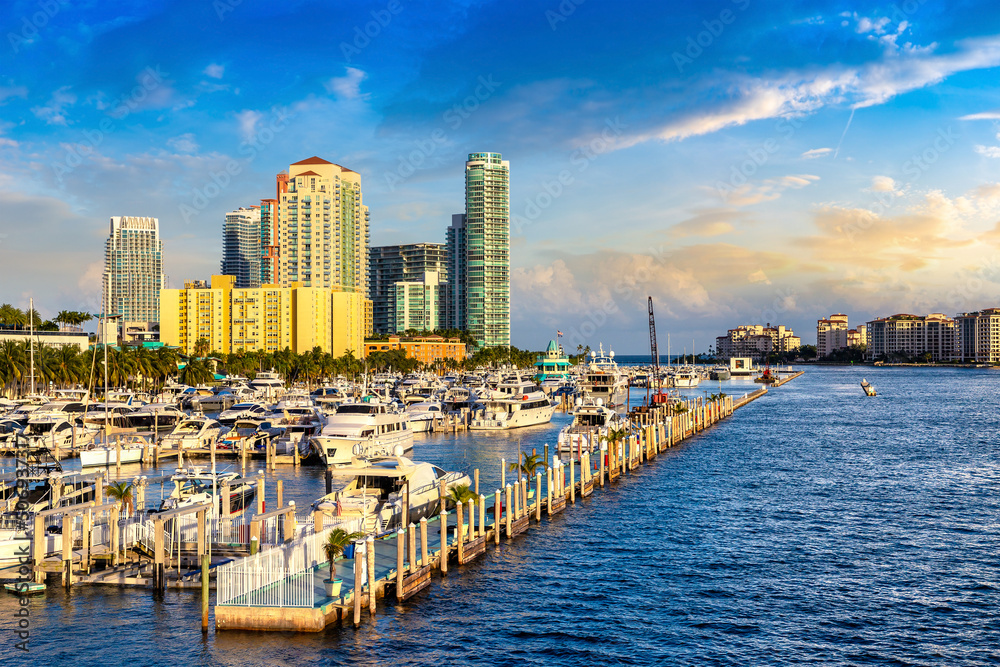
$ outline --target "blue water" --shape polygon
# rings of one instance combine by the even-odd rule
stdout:
[[[995,371],[970,369],[810,368],[806,374],[737,412],[734,416],[512,543],[491,551],[480,563],[454,571],[406,604],[382,606],[374,622],[366,617],[359,629],[335,626],[315,635],[200,631],[199,593],[170,591],[160,598],[145,590],[79,587],[68,593],[56,588],[32,602],[32,664],[319,664],[404,665],[781,664],[798,663],[964,665],[996,664],[1000,659],[1000,569],[997,565],[1000,498],[1000,444]],[[498,457],[551,442],[566,416],[558,413],[553,425],[496,436],[473,434],[427,436],[418,441],[414,456],[453,466],[481,467],[485,487],[499,475]],[[307,505],[323,487],[319,470],[279,471],[287,497]],[[13,657],[15,598],[0,597],[0,659]],[[865,399],[858,384],[863,374],[878,388],[879,396]]]

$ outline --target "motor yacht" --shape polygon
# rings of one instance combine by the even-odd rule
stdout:
[[[220,412],[217,418],[220,423],[224,425],[231,425],[240,420],[251,420],[264,421],[267,417],[268,411],[262,404],[253,402],[242,402],[233,405],[229,408]]]
[[[256,487],[235,472],[209,472],[199,467],[193,467],[186,469],[178,469],[170,479],[175,486],[169,495],[152,514],[205,503],[212,503],[212,516],[221,516],[225,514],[222,510],[224,488],[227,482],[229,487],[229,514],[234,515],[241,514],[253,502],[256,492]]]
[[[395,455],[398,446],[401,455],[405,455],[413,447],[413,433],[410,429],[407,417],[393,404],[386,403],[369,396],[356,403],[346,403],[337,408],[337,412],[329,417],[321,432],[311,439],[313,447],[327,466],[347,464],[355,457],[373,458]]]
[[[469,486],[471,481],[468,475],[460,472],[448,472],[427,462],[416,462],[402,456],[368,459],[355,457],[343,466],[333,470],[333,491],[317,500],[313,505],[314,509],[329,511],[341,516],[362,518],[365,533],[383,533],[440,513],[440,489],[442,481],[447,491],[457,486]]]
[[[620,414],[604,405],[601,399],[585,402],[581,399],[577,399],[577,403],[573,411],[573,420],[561,430],[558,436],[558,448],[560,452],[568,452],[578,457],[581,453],[595,451],[611,430],[627,427],[628,423],[627,419]]]
[[[161,446],[170,449],[210,448],[213,441],[217,439],[222,430],[222,425],[216,420],[201,416],[192,416],[178,422],[171,432],[162,439]]]
[[[412,403],[406,407],[406,411],[409,421],[411,431],[415,433],[428,432],[432,431],[435,420],[440,420],[444,414],[441,402],[437,401],[423,401],[425,402]]]
[[[473,412],[469,426],[470,430],[505,430],[549,423],[557,407],[532,381],[517,379],[499,382],[496,390],[492,391],[489,398],[483,400],[481,408]]]

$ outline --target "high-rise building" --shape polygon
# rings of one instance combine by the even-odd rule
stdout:
[[[279,256],[279,251],[277,225],[277,215],[278,199],[262,199],[260,207],[260,233],[261,251],[260,284],[277,284],[278,279],[277,272]]]
[[[835,350],[847,347],[848,316],[844,314],[833,314],[828,318],[817,320],[817,357],[826,357]]]
[[[262,266],[263,257],[262,236],[262,211],[260,206],[245,207],[226,213],[223,229],[223,258],[221,264],[221,274],[235,277],[235,288],[252,288],[261,286],[263,273]]]
[[[286,286],[297,281],[305,287],[331,288],[367,295],[366,275],[368,270],[369,209],[363,205],[359,173],[316,157],[291,164],[287,174],[279,174],[277,178],[277,233],[279,250],[278,283]]]
[[[234,276],[213,276],[210,283],[203,281],[187,282],[184,289],[166,289],[162,291],[162,320],[160,324],[160,337],[164,344],[178,347],[187,354],[192,353],[199,338],[207,339],[210,351],[230,353],[240,350],[253,351],[260,350],[273,352],[288,348],[300,354],[318,347],[337,356],[350,352],[359,357],[363,350],[363,295],[324,288],[303,287],[296,283],[288,287],[267,284],[254,288],[236,288]]]
[[[908,314],[899,314],[870,321],[866,325],[868,342],[866,354],[867,359],[874,360],[900,354],[910,357],[918,357],[929,353],[931,361],[950,361],[959,355],[959,329],[955,320],[937,312],[924,316],[919,316]]]
[[[964,361],[971,362],[997,364],[1000,360],[1000,308],[989,308],[981,311],[961,314],[956,317],[959,330],[959,351],[958,358]]]
[[[433,243],[417,243],[404,245],[371,247],[369,257],[368,295],[373,303],[373,331],[380,334],[398,333],[409,328],[432,329],[443,327],[445,323],[443,293],[447,277],[446,253],[444,245]],[[400,283],[406,283],[412,287],[405,292],[410,295],[413,286],[420,285],[433,293],[420,297],[423,303],[434,302],[434,311],[421,318],[428,326],[403,326],[404,322],[410,322],[409,312],[418,310],[418,306],[407,302],[403,304],[404,315],[397,308],[399,293],[395,286]],[[422,314],[426,309],[422,304],[419,309]]]
[[[465,194],[466,198],[465,229],[466,255],[465,304],[465,327],[482,347],[508,346],[510,342],[510,284],[509,161],[503,161],[500,153],[471,153],[466,164]]]
[[[159,234],[158,219],[150,217],[114,216],[110,218],[110,234],[106,244],[105,270],[103,277],[103,307],[105,313],[120,315],[122,321],[156,323],[160,320],[160,290],[166,287],[166,278],[163,269],[163,246]]]
[[[467,268],[466,218],[465,214],[453,214],[452,219],[452,224],[446,231],[446,261],[448,278],[445,319],[447,328],[462,330],[466,330],[466,290]]]
[[[763,358],[772,352],[791,352],[801,347],[801,339],[791,330],[782,325],[768,326],[756,325],[742,325],[728,331],[726,336],[716,337],[716,355],[720,358],[727,360],[734,357],[742,357]]]
[[[389,324],[390,333],[400,333],[413,329],[419,331],[433,331],[442,327],[441,312],[444,305],[445,284],[440,281],[437,272],[429,271],[422,274],[419,280],[394,282],[391,291],[391,304]]]

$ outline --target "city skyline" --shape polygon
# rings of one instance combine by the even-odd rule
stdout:
[[[313,11],[304,23],[301,4],[255,7],[247,3],[156,3],[128,9],[63,5],[37,26],[35,2],[12,5],[3,60],[9,66],[0,85],[0,196],[5,208],[0,250],[7,301],[24,308],[30,296],[46,317],[62,309],[100,310],[103,243],[111,214],[158,217],[171,288],[218,271],[224,214],[272,195],[274,174],[301,157],[318,154],[361,173],[373,246],[438,241],[466,198],[457,174],[470,151],[495,150],[516,165],[510,180],[512,344],[541,350],[554,330],[630,354],[647,348],[644,301],[653,295],[659,327],[705,351],[718,335],[739,324],[780,322],[810,338],[817,318],[842,311],[858,322],[902,312],[949,315],[993,307],[999,302],[1000,106],[992,84],[1000,61],[1000,13],[981,2],[954,7],[914,0],[897,4],[812,2],[765,8],[746,1],[698,5],[637,4],[609,27],[602,4],[550,3],[530,10],[494,3],[425,6],[388,2]],[[175,34],[185,34],[185,49],[163,47]],[[238,36],[260,35],[253,47]],[[262,20],[276,29],[260,34]]]

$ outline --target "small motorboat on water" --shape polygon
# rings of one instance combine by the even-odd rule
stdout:
[[[860,384],[866,396],[872,397],[876,396],[876,390],[867,380],[863,378]]]
[[[4,589],[8,592],[17,595],[28,595],[44,593],[46,589],[46,584],[27,581],[4,583]]]

